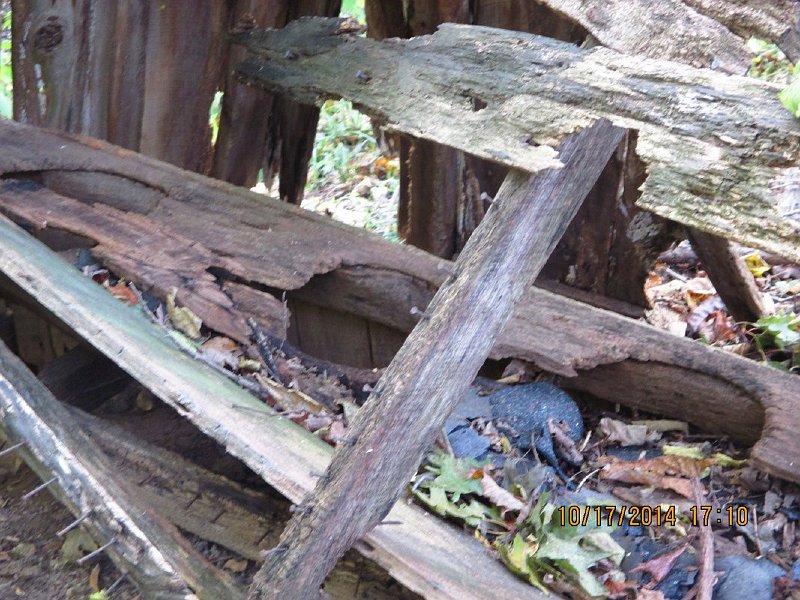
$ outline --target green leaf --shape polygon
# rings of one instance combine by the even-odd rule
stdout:
[[[617,560],[621,561],[625,551],[605,532],[594,532],[583,536],[567,539],[552,535],[548,535],[541,543],[535,556],[537,560],[550,560],[565,574],[575,579],[582,588],[589,594],[593,596],[601,596],[605,594],[605,589],[589,570],[601,560],[606,559]]]
[[[800,117],[800,79],[795,78],[787,88],[778,94],[778,97],[785,107],[789,109],[795,117]]]
[[[90,594],[89,599],[90,600],[109,600],[109,598],[105,590],[101,590]]]
[[[762,329],[774,343],[776,347],[782,350],[788,346],[800,343],[800,331],[798,331],[798,327],[800,320],[794,313],[787,313],[762,317],[756,322],[756,326]],[[761,339],[761,342],[770,341]]]
[[[429,483],[428,487],[437,487],[454,494],[454,501],[459,501],[461,494],[481,494],[482,490],[479,479],[472,479],[473,472],[482,466],[480,462],[467,458],[456,458],[441,452],[430,459],[434,466],[431,470],[438,473],[437,477]]]
[[[506,544],[498,543],[497,548],[498,553],[502,561],[513,573],[525,579],[530,583],[546,593],[548,593],[548,589],[544,586],[539,575],[536,563],[533,559],[535,555],[538,545],[535,541],[531,543],[526,542],[520,534],[516,534],[513,539],[510,545]]]

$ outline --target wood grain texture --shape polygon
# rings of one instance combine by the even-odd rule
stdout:
[[[291,501],[298,502],[312,489],[318,474],[326,469],[332,449],[288,420],[273,417],[270,410],[232,382],[181,353],[141,312],[120,302],[10,222],[0,216],[0,271],[68,326],[177,411],[218,442]],[[402,524],[378,528],[367,536],[359,551],[388,570],[391,575],[413,592],[438,600],[480,599],[498,592],[506,597],[542,600],[544,595],[517,579],[485,552],[484,547],[474,538],[416,507],[399,503],[387,517]],[[237,187],[207,179],[210,186],[223,185],[236,197]],[[280,203],[281,208],[294,212],[293,207]]]
[[[310,303],[364,318],[401,332],[410,332],[417,320],[408,313],[411,306],[426,306],[447,275],[438,265],[449,263],[408,246],[402,246],[278,201],[141,156],[96,140],[84,140],[11,122],[0,122],[0,173],[8,177],[36,171],[51,190],[85,200],[86,220],[94,220],[92,202],[108,203],[118,209],[148,214],[165,233],[173,230],[199,241],[212,252],[236,261],[235,280],[262,289],[273,288]],[[598,397],[661,414],[676,413],[705,431],[728,435],[740,442],[755,443],[751,458],[760,468],[794,481],[800,480],[800,465],[793,459],[800,451],[794,432],[800,430],[800,382],[798,378],[692,340],[681,339],[642,323],[534,287],[530,289],[491,351],[492,359],[519,358],[563,377],[566,385],[579,386]],[[661,383],[652,392],[646,377],[625,380],[625,372],[646,373],[648,368],[659,369]],[[46,214],[48,230],[58,231],[60,217],[57,210]],[[702,391],[700,405],[696,396],[675,392],[684,383]],[[609,381],[603,370],[620,369],[615,381]],[[24,209],[13,218],[25,220]]]
[[[243,597],[243,591],[226,575],[212,566],[182,538],[177,529],[164,521],[156,514],[148,514],[133,487],[115,479],[111,465],[71,417],[69,413],[4,344],[0,344],[0,427],[10,440],[27,442],[20,454],[43,479],[58,478],[49,488],[70,510],[76,517],[91,512],[84,525],[99,545],[115,540],[106,553],[148,598],[160,600],[190,600],[195,598],[211,600],[235,600]]]
[[[255,578],[249,594],[250,600],[282,599],[301,600],[315,597],[324,579],[341,555],[384,518],[401,494],[453,408],[459,402],[485,360],[495,340],[526,288],[531,285],[625,132],[603,121],[565,140],[559,148],[565,167],[533,177],[518,171],[510,173],[493,206],[455,264],[455,274],[439,290],[426,310],[431,314],[417,325],[384,373],[373,395],[380,400],[366,403],[347,432],[350,443],[338,447],[327,474],[288,525],[280,540],[283,551],[271,553]]]
[[[753,323],[766,314],[764,302],[753,275],[747,267],[743,259],[728,241],[708,233],[689,229],[689,239],[715,289],[736,321]]]
[[[648,176],[637,204],[664,217],[800,261],[800,222],[797,218],[796,158],[800,144],[800,127],[775,96],[779,88],[771,84],[664,61],[626,56],[605,48],[582,50],[554,40],[489,28],[444,25],[432,36],[382,42],[338,34],[339,21],[303,20],[278,32],[252,32],[241,38],[253,56],[238,68],[243,77],[258,85],[292,94],[296,98],[310,103],[330,96],[347,98],[366,108],[389,128],[465,150],[478,156],[534,172],[554,165],[557,159],[552,146],[565,134],[603,117],[638,132],[637,154],[646,165]],[[290,62],[281,57],[291,47],[300,57]],[[359,69],[372,77],[367,83],[354,76]],[[474,111],[476,97],[487,107]]]

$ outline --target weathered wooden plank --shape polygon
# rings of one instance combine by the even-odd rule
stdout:
[[[0,271],[95,347],[236,456],[293,502],[299,502],[312,489],[318,473],[326,469],[332,449],[288,420],[274,417],[268,408],[226,378],[197,363],[170,344],[139,310],[123,304],[5,219],[0,216]],[[377,528],[365,538],[367,545],[358,550],[388,570],[404,586],[426,597],[441,600],[488,597],[496,593],[523,599],[541,599],[543,594],[512,576],[502,565],[486,554],[482,545],[474,538],[414,506],[398,503],[387,518],[402,524]],[[233,192],[235,187],[210,180],[211,185],[222,185]],[[253,411],[263,411],[266,417],[260,418]],[[300,210],[285,206],[293,213]]]
[[[754,322],[767,313],[760,291],[757,286],[753,275],[748,269],[743,259],[727,240],[698,230],[690,229],[689,236],[691,244],[701,261],[715,289],[736,321],[745,322]]]
[[[662,0],[656,4],[643,0],[612,0],[581,2],[577,0],[544,0],[544,4],[579,23],[588,30],[606,47],[631,54],[638,54],[691,64],[696,67],[707,67],[720,68],[731,73],[744,74],[749,66],[751,55],[745,46],[745,40],[730,31],[720,23],[695,10],[682,0]]]
[[[77,516],[88,515],[83,524],[101,546],[111,542],[106,552],[123,572],[127,573],[148,598],[168,600],[185,599],[232,600],[243,597],[243,591],[226,575],[217,571],[185,542],[181,542],[178,530],[166,524],[155,514],[147,514],[134,489],[115,479],[111,466],[82,431],[74,423],[68,412],[4,344],[0,344],[0,427],[11,441],[25,441],[20,453],[36,472],[49,481],[54,475],[57,480],[47,487]]]
[[[117,475],[131,482],[138,482],[137,490],[147,506],[183,530],[232,550],[252,561],[262,561],[261,551],[272,546],[278,541],[283,525],[290,515],[290,503],[284,499],[243,487],[225,477],[212,473],[185,460],[179,455],[154,446],[114,424],[74,409],[70,414],[89,437],[108,457]],[[374,563],[363,558],[353,551],[338,564],[325,588],[335,600],[401,599],[410,600],[418,597],[398,584]]]
[[[647,166],[648,175],[638,205],[668,218],[800,261],[800,221],[797,214],[796,158],[800,141],[800,127],[775,97],[779,88],[768,83],[659,60],[625,56],[605,48],[582,49],[545,38],[488,28],[444,25],[432,36],[381,42],[339,33],[339,20],[303,19],[280,31],[253,31],[240,38],[254,56],[239,67],[240,74],[255,84],[287,93],[309,103],[329,96],[344,97],[365,108],[392,129],[459,148],[484,158],[533,172],[548,167],[557,159],[551,145],[569,132],[601,118],[638,131],[637,153]]]
[[[348,433],[349,442],[338,448],[329,469],[312,495],[303,502],[305,509],[294,516],[281,537],[281,551],[272,553],[254,579],[249,595],[250,600],[303,600],[316,597],[323,580],[342,554],[383,519],[402,493],[447,418],[468,389],[514,307],[537,276],[625,132],[603,121],[567,139],[559,148],[566,167],[534,177],[518,171],[511,172],[501,188],[495,203],[460,255],[450,278],[439,290],[427,308],[430,313],[414,329],[381,378],[373,394],[378,401],[368,402],[355,418]]]
[[[50,188],[86,201],[86,220],[93,220],[91,202],[107,202],[120,209],[148,214],[165,234],[173,229],[184,237],[201,240],[208,249],[222,257],[235,258],[234,281],[247,282],[260,289],[287,290],[291,306],[292,297],[364,318],[406,333],[417,323],[408,310],[413,306],[426,306],[447,275],[438,265],[450,263],[409,247],[393,244],[374,236],[251,192],[199,176],[95,140],[80,141],[68,136],[9,122],[0,122],[0,173],[38,172]],[[766,470],[792,480],[800,480],[800,466],[791,458],[800,452],[796,435],[800,379],[728,353],[697,343],[533,287],[494,346],[491,358],[520,358],[564,377],[563,385],[579,386],[598,397],[662,414],[670,411],[709,432],[725,434],[743,443],[755,443],[763,433],[763,440],[752,449],[753,462]],[[663,373],[663,385],[651,390],[646,377],[625,380],[624,373],[646,371],[651,366]],[[59,226],[59,213],[45,210],[35,219],[53,229]],[[699,411],[696,396],[674,392],[678,382],[702,391],[703,402]],[[608,386],[602,367],[620,369],[617,385]],[[25,202],[14,218],[26,220]],[[0,209],[8,202],[7,193],[0,200]],[[31,215],[41,209],[31,205]]]
[[[779,45],[794,63],[800,58],[800,33],[797,28],[800,17],[800,5],[794,0],[773,0],[767,3],[760,0],[682,0],[688,5],[700,13],[720,22],[735,34],[746,40],[753,36],[771,41]]]

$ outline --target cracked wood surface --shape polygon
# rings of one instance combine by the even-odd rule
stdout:
[[[71,415],[89,438],[103,450],[113,465],[117,475],[135,483],[144,504],[181,529],[232,550],[249,560],[260,562],[262,558],[260,552],[276,545],[285,521],[289,518],[290,503],[284,499],[243,487],[233,481],[197,466],[179,455],[153,445],[118,425],[77,410],[71,410]],[[395,582],[383,569],[352,551],[339,562],[326,583],[326,590],[336,600],[413,600],[419,597]],[[128,426],[137,432],[141,429],[134,425],[135,417],[128,416]]]
[[[428,315],[420,320],[385,371],[369,400],[355,417],[347,434],[349,442],[338,446],[328,471],[302,505],[308,509],[296,512],[280,539],[284,551],[272,553],[255,577],[248,596],[249,600],[304,600],[317,597],[323,581],[340,556],[382,520],[402,494],[450,414],[462,398],[485,361],[495,339],[538,274],[624,135],[624,131],[602,121],[568,138],[559,146],[564,162],[564,169],[552,169],[536,178],[518,169],[509,173],[492,206],[456,261],[451,275],[427,306]]]
[[[146,597],[155,600],[235,600],[244,597],[244,590],[225,573],[216,569],[183,539],[176,528],[164,520],[158,513],[148,512],[134,486],[115,479],[112,465],[74,422],[68,411],[6,346],[0,341],[0,427],[12,443],[23,440],[26,446],[18,452],[37,474],[47,481],[54,475],[58,480],[47,488],[77,517],[89,513],[83,524],[99,546],[113,542],[105,552],[123,573],[127,573]]]
[[[553,146],[566,134],[602,118],[638,132],[637,154],[647,165],[647,177],[638,205],[662,216],[749,245],[800,261],[800,170],[796,165],[800,127],[775,97],[780,88],[764,82],[663,61],[623,55],[606,48],[581,49],[552,39],[491,28],[445,24],[433,35],[404,40],[375,41],[350,35],[339,19],[302,19],[281,30],[251,31],[238,38],[252,54],[238,69],[248,82],[312,103],[331,97],[343,97],[357,104],[391,129],[468,151],[483,158],[533,172],[552,166],[557,159]]]
[[[190,238],[237,266],[234,279],[260,289],[286,290],[308,303],[359,317],[398,332],[409,332],[417,322],[408,309],[426,306],[446,276],[438,267],[443,261],[416,249],[387,242],[379,237],[234,186],[203,177],[99,141],[0,121],[0,173],[6,177],[26,175],[47,183],[49,190],[74,198],[83,212],[63,215],[31,199],[23,201],[8,190],[0,195],[0,211],[21,222],[47,224],[48,229],[68,231],[67,223],[95,220],[95,203],[147,215],[168,239]],[[520,358],[563,377],[561,385],[583,389],[603,399],[686,420],[709,432],[726,434],[743,443],[756,444],[751,455],[755,463],[768,472],[800,482],[800,467],[792,457],[800,452],[794,431],[800,430],[798,378],[733,355],[534,287],[530,289],[491,351],[492,359]],[[302,489],[282,480],[279,490],[295,490],[289,497],[302,498]],[[649,370],[659,377],[648,381]],[[115,350],[106,353],[116,361]],[[90,342],[95,328],[88,328]]]
[[[0,271],[82,337],[203,431],[293,502],[299,502],[313,488],[316,476],[326,468],[333,449],[289,420],[274,416],[273,411],[227,379],[182,353],[137,308],[125,305],[2,216],[0,220]],[[495,592],[507,597],[541,600],[545,595],[514,577],[474,538],[417,507],[400,502],[386,518],[401,524],[375,528],[357,548],[362,554],[386,568],[393,577],[414,592],[436,600],[491,597]]]

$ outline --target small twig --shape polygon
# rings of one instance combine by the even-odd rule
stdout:
[[[697,591],[696,596],[697,600],[712,600],[713,590],[715,580],[714,565],[714,535],[710,524],[701,522],[699,526],[700,528],[699,543],[699,572],[697,581],[694,587]],[[694,500],[697,507],[698,514],[700,514],[700,508],[705,502],[705,498],[699,478],[695,477],[693,483]]]
[[[664,267],[664,272],[674,279],[678,280],[684,283],[688,281],[688,278],[680,274],[670,267]]]
[[[451,457],[455,456],[453,449],[446,431],[444,427],[441,428],[439,439],[440,437],[440,442],[443,448]]]
[[[580,482],[577,486],[575,492],[579,492],[587,481],[602,470],[602,466],[601,468],[596,469],[587,474]]]

